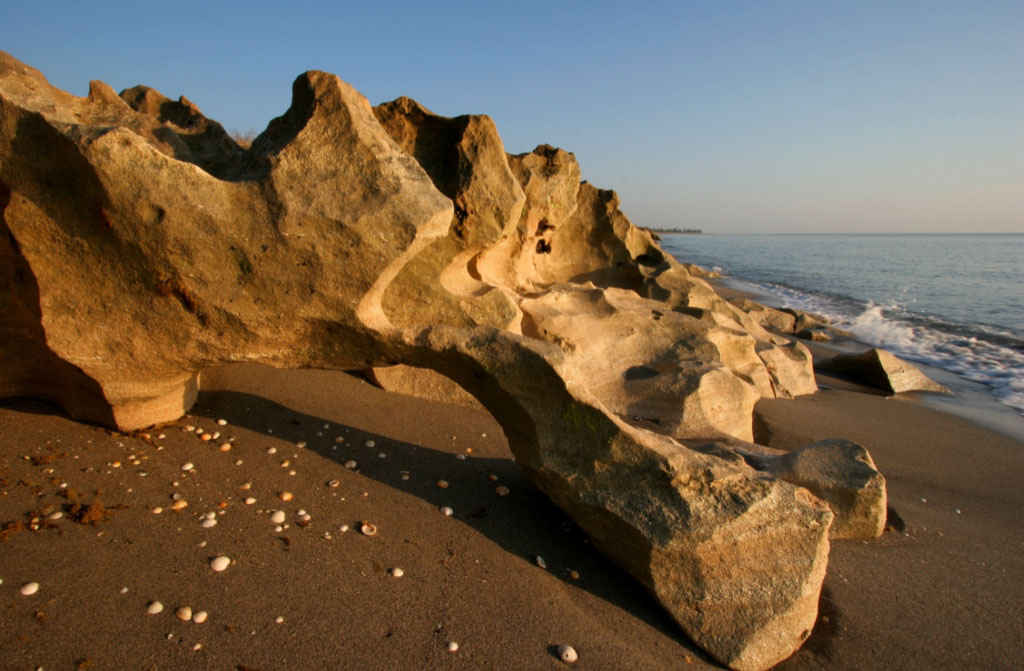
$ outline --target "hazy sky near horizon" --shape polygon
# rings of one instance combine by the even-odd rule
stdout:
[[[143,83],[173,98],[183,94],[228,129],[260,131],[290,105],[291,81],[310,68],[336,73],[376,104],[406,94],[440,115],[484,113],[494,118],[508,152],[521,153],[545,142],[575,152],[587,181],[619,192],[624,212],[639,226],[694,227],[716,233],[851,232],[1024,232],[1024,1],[928,1],[644,2],[522,1],[514,3],[464,2],[273,2],[81,2],[0,0],[0,48],[43,72],[51,83],[76,95],[86,95],[89,79],[101,79],[118,90]]]

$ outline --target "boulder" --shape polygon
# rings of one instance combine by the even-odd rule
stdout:
[[[896,393],[913,391],[948,392],[945,387],[929,378],[913,365],[884,350],[874,348],[858,354],[844,354],[836,355],[830,360],[818,365],[825,370],[831,370],[852,376],[872,386]]]
[[[806,346],[795,341],[787,345],[775,345],[764,343],[758,343],[755,350],[764,364],[771,379],[774,398],[791,398],[802,395],[816,393],[818,387],[815,379],[813,367],[813,358]]]
[[[399,364],[427,368],[453,379],[499,420],[518,462],[541,490],[568,513],[602,550],[648,589],[694,641],[723,663],[742,671],[766,669],[792,653],[811,633],[827,559],[831,510],[806,490],[735,461],[688,449],[670,436],[630,426],[596,394],[614,388],[613,378],[555,339],[559,329],[582,342],[585,335],[544,312],[545,302],[522,300],[541,339],[474,324],[474,291],[462,295],[447,288],[474,277],[471,264],[436,265],[452,247],[424,266],[442,273],[421,295],[451,307],[454,325],[418,324],[417,308],[410,266],[440,241],[472,249],[508,232],[503,214],[519,188],[456,174],[457,194],[490,193],[461,201],[462,218],[429,171],[380,122],[365,98],[332,74],[309,71],[295,80],[291,107],[246,148],[226,149],[218,132],[207,133],[212,148],[180,126],[200,118],[192,106],[137,89],[124,93],[137,110],[98,82],[83,99],[56,90],[38,73],[0,52],[0,312],[0,393],[47,397],[78,418],[126,431],[178,419],[194,401],[197,372],[210,365],[243,361],[290,368],[361,369]],[[653,356],[623,370],[610,366],[619,386],[641,380],[648,366],[697,371],[672,375],[679,386],[729,386],[736,395],[708,393],[715,403],[746,405],[772,384],[751,335],[674,313],[627,290],[590,288],[554,292],[549,301],[590,303],[579,318],[636,330],[624,351]],[[467,121],[457,151],[492,156],[497,152],[485,121]],[[713,421],[734,411],[704,401],[680,421]],[[637,310],[656,322],[653,305],[661,307],[666,329],[653,329],[649,346]],[[622,242],[632,255],[647,242],[626,231]],[[593,352],[614,353],[614,343],[596,337]],[[607,212],[612,202],[598,193],[591,204]],[[489,320],[499,314],[487,306],[478,309]],[[452,302],[437,286],[464,300]]]
[[[765,328],[782,333],[794,333],[796,321],[795,315],[789,312],[768,307],[746,298],[740,297],[729,300],[731,303],[748,314]]]

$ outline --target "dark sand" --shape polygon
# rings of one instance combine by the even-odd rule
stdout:
[[[244,365],[207,374],[193,414],[142,439],[83,425],[38,402],[16,402],[0,407],[0,524],[10,523],[0,542],[0,669],[560,669],[553,647],[566,642],[580,651],[579,670],[720,668],[695,647],[632,580],[595,553],[580,532],[530,484],[512,461],[500,429],[486,413],[383,392],[345,374],[311,371],[283,372]],[[887,399],[844,381],[821,377],[830,390],[794,401],[762,401],[758,407],[757,436],[775,447],[794,448],[828,436],[848,437],[867,445],[888,481],[891,505],[906,526],[875,541],[834,542],[817,626],[806,646],[779,669],[1017,669],[1024,659],[1024,492],[1024,444],[907,399]],[[109,515],[94,525],[72,520],[70,504],[101,499]],[[172,612],[184,604],[210,613],[204,624],[180,622]],[[50,509],[65,511],[65,517],[30,531],[29,521]],[[221,440],[206,442],[183,430],[186,424],[224,433]],[[287,510],[289,528],[276,534],[266,510]],[[223,574],[211,571],[207,561],[222,553],[235,561]],[[200,528],[201,513],[224,510],[212,529]],[[376,537],[362,536],[356,529],[363,519],[378,525]],[[28,580],[41,583],[38,594],[23,597],[18,590]],[[190,503],[180,514],[170,511],[174,491]],[[145,613],[152,598],[166,605],[159,616]],[[299,508],[313,515],[305,529],[295,523]],[[285,489],[295,494],[288,504],[275,497]],[[230,452],[217,448],[229,436],[235,439]],[[437,511],[444,504],[455,508],[451,519]],[[454,655],[444,650],[451,639],[461,644]],[[512,490],[505,498],[494,493],[500,483]],[[180,471],[186,461],[195,464],[194,475]],[[398,579],[387,572],[395,566],[406,572]]]

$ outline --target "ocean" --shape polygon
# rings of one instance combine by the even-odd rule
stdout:
[[[880,234],[758,235],[664,234],[661,246],[680,260],[716,270],[741,289],[757,294],[767,304],[796,308],[825,315],[834,325],[853,332],[859,341],[891,351],[901,357],[950,373],[938,380],[957,391],[986,394],[1024,416],[1024,234]]]

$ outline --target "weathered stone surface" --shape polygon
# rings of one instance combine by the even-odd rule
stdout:
[[[845,439],[828,439],[788,452],[734,439],[706,441],[682,441],[691,449],[734,463],[746,463],[759,470],[808,490],[827,503],[835,516],[829,534],[832,539],[868,539],[880,536],[884,529],[887,513],[887,496],[885,479],[878,471],[869,453],[863,446]]]
[[[378,387],[385,390],[465,407],[482,408],[479,402],[450,378],[429,368],[418,368],[405,365],[370,368],[362,372],[366,379]]]
[[[413,276],[401,276],[439,240],[477,245],[511,234],[503,215],[509,194],[481,176],[485,195],[462,200],[466,226],[459,237],[452,203],[424,168],[378,121],[366,99],[332,75],[312,71],[296,79],[291,107],[246,149],[227,146],[209,123],[211,148],[179,123],[203,123],[194,107],[139,89],[124,93],[137,110],[98,83],[86,99],[75,98],[50,87],[39,73],[0,53],[0,260],[0,311],[9,316],[0,327],[0,390],[6,395],[37,395],[56,401],[77,417],[126,430],[178,418],[192,403],[197,370],[220,363],[247,361],[282,367],[353,369],[399,364],[430,368],[455,380],[496,415],[522,468],[542,490],[569,513],[601,548],[654,594],[688,635],[724,663],[741,670],[767,668],[792,653],[812,628],[827,558],[830,510],[806,491],[738,462],[687,449],[671,437],[629,426],[604,405],[600,394],[639,380],[587,374],[587,359],[566,347],[485,326],[459,301],[453,327],[422,324],[402,307],[396,283],[410,291]],[[661,317],[670,325],[647,346],[639,330],[626,350],[653,357],[653,366],[706,368],[695,384],[731,384],[742,400],[771,392],[771,381],[752,337],[742,330],[693,319],[669,309]],[[643,311],[654,322],[653,303],[622,289],[560,288],[545,300],[590,303],[579,315],[598,325],[607,307],[616,330]],[[481,296],[449,289],[473,274],[471,263],[436,264],[446,251],[425,266],[441,272],[440,287],[470,305]],[[458,151],[492,156],[498,151],[485,121],[468,122]],[[649,267],[638,261],[648,242],[627,230],[620,239],[646,281],[673,268],[669,259]],[[583,337],[543,311],[543,296],[528,305],[536,328]],[[597,192],[589,203],[616,228],[613,201]],[[713,425],[721,409],[706,406],[688,415]],[[456,182],[461,194],[478,193],[472,180]],[[613,351],[607,338],[592,345]],[[692,379],[673,372],[681,387]],[[522,211],[507,216],[517,226]]]
[[[817,387],[813,369],[813,358],[809,350],[802,343],[794,342],[788,345],[772,345],[765,343],[757,343],[757,352],[771,377],[772,389],[776,398],[790,398],[801,395],[816,393]]]
[[[830,361],[819,364],[821,368],[836,371],[853,376],[870,385],[896,393],[916,391],[949,392],[945,387],[929,378],[913,365],[884,350],[874,348],[858,354],[843,354],[834,356]]]
[[[746,298],[729,299],[731,303],[747,313],[755,320],[766,328],[783,333],[794,333],[796,321],[796,316],[789,312],[768,307]]]

